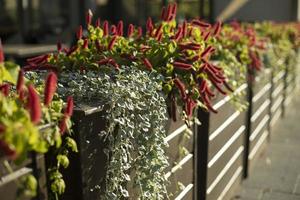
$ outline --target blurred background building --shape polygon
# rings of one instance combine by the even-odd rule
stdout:
[[[44,45],[49,44],[54,44],[59,40],[68,45],[74,40],[74,33],[79,24],[84,24],[85,14],[88,9],[92,10],[94,14],[94,19],[100,17],[102,21],[105,19],[112,23],[116,23],[120,19],[124,20],[125,25],[131,23],[137,24],[143,26],[148,16],[152,16],[155,22],[160,15],[161,7],[171,2],[177,2],[178,6],[178,19],[190,18],[199,17],[208,21],[214,21],[219,18],[224,21],[232,19],[247,21],[259,21],[264,20],[287,21],[296,20],[298,14],[299,0],[174,0],[170,1],[164,0],[0,0],[0,37],[7,48],[7,54],[12,56],[16,48],[9,48],[9,44],[18,44],[19,49],[29,47],[20,44],[34,44]],[[47,47],[50,51],[53,48]]]

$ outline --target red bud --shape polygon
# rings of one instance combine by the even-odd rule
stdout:
[[[0,41],[0,63],[4,62],[5,58],[4,60],[4,54],[1,38]]]
[[[109,32],[109,25],[107,20],[106,19],[103,23],[103,32],[104,36],[107,36]]]
[[[101,22],[100,18],[97,18],[96,22],[95,23],[95,27],[98,27],[96,28],[100,27]]]
[[[108,45],[108,49],[111,50],[112,50],[117,38],[117,36],[114,36],[111,40]]]
[[[83,30],[81,25],[80,25],[77,31],[76,35],[78,40],[82,39],[83,34]]]
[[[93,15],[91,10],[89,9],[86,15],[86,24],[89,25],[91,24],[92,18]]]
[[[44,103],[47,107],[50,104],[53,98],[55,92],[57,88],[57,77],[55,73],[54,72],[50,72],[52,73],[49,73],[46,79],[46,83],[44,93]]]
[[[73,113],[74,106],[73,97],[71,96],[70,95],[67,99],[67,105],[65,111],[65,113],[64,114],[69,117],[71,117]]]
[[[144,58],[142,59],[144,64],[148,70],[152,70],[152,65],[148,59],[146,58]]]
[[[18,78],[16,88],[16,89],[18,93],[19,95],[22,89],[23,90],[25,80],[24,77],[24,73],[22,69],[19,71]]]
[[[123,21],[119,21],[117,27],[117,35],[122,36],[123,36]]]
[[[32,84],[31,83],[28,87],[28,107],[30,112],[31,120],[32,122],[36,124],[40,122],[41,116],[42,114],[41,110],[40,99],[37,93]]]
[[[128,29],[127,36],[130,37],[131,37],[134,31],[134,27],[133,24],[129,24]]]

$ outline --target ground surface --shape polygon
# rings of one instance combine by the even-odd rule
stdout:
[[[296,94],[292,102],[288,107],[285,117],[281,119],[277,123],[272,129],[271,139],[265,151],[261,154],[250,173],[251,173],[247,180],[243,181],[242,186],[236,194],[231,200],[300,200],[300,94]]]

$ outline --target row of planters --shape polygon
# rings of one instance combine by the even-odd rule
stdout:
[[[161,21],[154,23],[149,17],[145,29],[129,24],[125,34],[122,20],[116,25],[97,19],[92,26],[92,12],[88,12],[86,18],[86,32],[81,25],[77,32],[77,43],[69,49],[58,43],[57,52],[28,59],[28,65],[21,69],[9,62],[5,62],[1,53],[0,76],[1,101],[0,136],[3,165],[1,169],[0,191],[11,191],[5,199],[15,199],[15,196],[35,196],[40,199],[226,199],[240,182],[243,177],[247,177],[250,167],[270,135],[271,126],[279,119],[290,101],[296,85],[297,47],[299,34],[297,24],[276,24],[272,23],[250,24],[242,24],[235,22],[223,25],[219,22],[213,25],[197,19],[180,23],[176,21],[176,4],[171,4],[162,10]],[[75,106],[73,115],[73,98]]]

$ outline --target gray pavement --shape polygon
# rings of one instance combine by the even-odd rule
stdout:
[[[272,130],[271,140],[266,149],[259,157],[250,173],[249,178],[243,182],[241,187],[231,199],[232,200],[300,200],[300,94],[296,93],[294,98],[291,104],[288,106],[285,117],[279,120]]]

